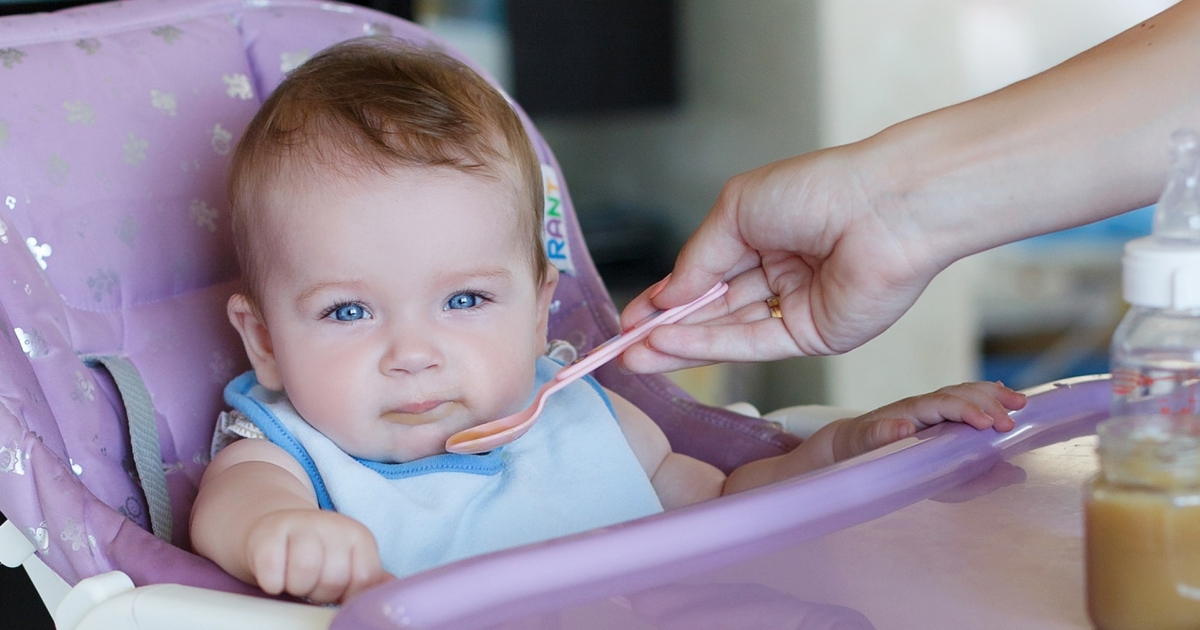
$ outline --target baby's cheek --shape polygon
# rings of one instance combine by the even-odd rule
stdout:
[[[319,360],[318,365],[304,365],[290,369],[285,380],[286,391],[293,405],[301,415],[313,425],[324,424],[328,419],[343,418],[354,411],[354,401],[362,399],[358,384],[362,382],[361,378],[356,379],[356,372],[330,361]],[[326,365],[324,369],[319,367],[321,361]]]
[[[524,370],[515,368],[510,370],[496,381],[496,392],[495,397],[501,408],[498,412],[501,416],[513,414],[524,409],[530,403],[534,390],[535,373],[532,369]]]
[[[335,435],[339,433],[341,424],[330,419],[341,418],[343,423],[349,414],[349,410],[340,408],[338,404],[340,397],[332,395],[327,395],[320,391],[308,390],[301,396],[290,396],[292,404],[300,415],[306,422],[327,435]]]

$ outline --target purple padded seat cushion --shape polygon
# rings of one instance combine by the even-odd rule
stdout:
[[[187,15],[166,4],[146,2],[0,20],[0,138],[0,261],[5,272],[0,294],[4,309],[5,373],[13,373],[15,389],[4,389],[3,444],[20,464],[1,476],[5,513],[37,543],[42,558],[69,582],[117,567],[139,581],[183,581],[236,587],[236,583],[208,569],[199,581],[185,578],[203,560],[161,543],[147,533],[147,508],[133,476],[121,401],[106,373],[84,367],[76,353],[113,353],[127,356],[138,368],[152,396],[174,514],[174,542],[185,549],[189,508],[206,462],[208,431],[219,403],[220,384],[246,366],[235,337],[223,320],[223,303],[237,274],[229,241],[223,183],[232,143],[258,107],[240,32],[227,11]],[[137,550],[138,554],[116,554],[121,546]]]
[[[203,469],[223,383],[248,366],[235,333],[225,320],[224,305],[236,278],[223,183],[232,147],[264,96],[288,70],[328,44],[363,34],[387,34],[437,45],[427,32],[399,19],[356,7],[302,0],[130,0],[57,12],[0,19],[0,270],[0,507],[36,543],[40,556],[70,583],[114,568],[128,572],[137,584],[174,582],[232,590],[250,589],[187,551],[187,517]],[[642,407],[664,427],[675,448],[725,468],[789,449],[797,443],[768,424],[697,404],[662,376],[624,376],[610,366],[599,374],[600,381]],[[133,473],[121,399],[107,373],[84,366],[79,353],[122,354],[137,367],[152,397],[174,516],[174,548],[149,535],[146,505]],[[572,271],[560,281],[550,333],[585,351],[618,331],[616,312],[586,252],[565,188],[561,204]],[[545,142],[532,131],[541,161],[558,168]]]

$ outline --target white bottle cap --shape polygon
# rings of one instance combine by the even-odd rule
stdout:
[[[1125,246],[1123,262],[1123,297],[1129,303],[1138,306],[1176,309],[1200,309],[1200,245],[1194,242],[1161,240],[1151,236],[1128,241]]]

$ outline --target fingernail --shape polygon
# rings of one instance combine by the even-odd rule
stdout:
[[[665,287],[671,278],[671,274],[669,274],[656,283],[654,288],[650,296],[652,299],[658,295]]]
[[[614,363],[615,363],[619,373],[624,375],[631,376],[636,374],[624,367],[624,357],[620,356]]]

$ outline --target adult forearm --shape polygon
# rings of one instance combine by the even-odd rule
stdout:
[[[1165,143],[1171,131],[1184,126],[1200,126],[1200,17],[1200,0],[1185,0],[1165,12],[1045,72],[985,96],[901,123],[855,146],[881,165],[870,182],[877,187],[877,212],[900,213],[899,220],[920,224],[925,233],[924,245],[934,249],[943,263],[1018,239],[1097,220],[1153,202],[1164,183],[1169,162]]]

